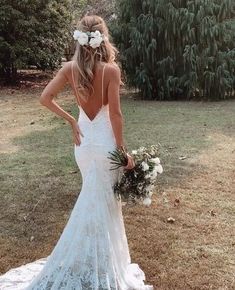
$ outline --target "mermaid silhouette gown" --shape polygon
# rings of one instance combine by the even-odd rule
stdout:
[[[122,215],[121,202],[116,199],[113,192],[113,187],[121,170],[110,170],[111,165],[107,153],[117,148],[109,116],[108,105],[103,105],[103,82],[105,67],[104,65],[102,75],[102,105],[95,118],[91,121],[79,103],[79,113],[78,123],[85,137],[81,137],[81,145],[74,147],[75,158],[82,175],[82,187],[78,198],[72,211],[69,219],[55,247],[49,256],[36,262],[25,265],[11,270],[0,278],[0,289],[53,290],[152,290],[154,286],[144,285],[145,275],[138,265],[131,262],[127,240]],[[10,277],[16,275],[16,281]],[[74,83],[74,74],[71,75]]]

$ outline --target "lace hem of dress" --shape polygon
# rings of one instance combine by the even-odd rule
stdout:
[[[144,272],[140,269],[139,265],[133,263],[128,265],[125,275],[125,279],[130,286],[127,288],[121,288],[117,286],[113,287],[110,285],[107,287],[100,285],[95,288],[88,283],[81,279],[77,280],[71,279],[65,280],[70,281],[69,284],[60,285],[60,287],[55,289],[62,290],[154,290],[153,286],[149,285],[144,285],[145,276]],[[48,258],[43,258],[34,262],[23,265],[17,268],[13,268],[0,277],[0,290],[25,290],[32,280],[39,274],[42,269]],[[48,281],[46,288],[45,285],[37,286],[38,287],[44,287],[42,288],[36,288],[34,289],[46,290],[53,289],[53,283]]]

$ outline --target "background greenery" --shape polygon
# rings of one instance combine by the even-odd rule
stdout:
[[[37,0],[11,1],[11,2],[0,0],[0,59],[0,74],[9,82],[16,82],[17,73],[17,69],[21,68],[25,68],[31,65],[35,66],[39,69],[47,69],[45,68],[55,69],[61,62],[61,58],[64,53],[65,44],[67,40],[71,22],[69,1],[65,0],[60,1],[54,0]]]
[[[33,67],[44,70],[58,68],[64,56],[68,61],[74,53],[74,43],[71,35],[79,18],[86,14],[98,14],[105,18],[111,31],[114,41],[120,50],[120,59],[126,78],[126,83],[138,90],[142,98],[157,100],[177,100],[181,99],[214,100],[235,98],[235,0],[113,0],[108,1],[82,0],[77,1],[73,0],[29,0],[8,2],[4,0],[0,0],[0,18],[4,21],[0,21],[0,76],[8,82],[17,82],[17,69]]]
[[[143,97],[149,99],[168,100],[184,98],[189,99],[223,99],[234,97],[235,77],[235,31],[234,26],[235,2],[230,0],[198,0],[194,1],[178,0],[117,0],[118,8],[118,21],[113,24],[112,28],[115,40],[121,51],[121,60],[127,76],[127,80],[129,84],[139,89]]]

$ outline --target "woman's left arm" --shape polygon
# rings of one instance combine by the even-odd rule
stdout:
[[[57,73],[55,77],[50,81],[44,89],[39,99],[40,103],[44,106],[45,106],[50,110],[58,115],[62,117],[70,123],[74,121],[75,119],[70,114],[65,111],[56,103],[54,99],[58,94],[64,87],[68,81],[66,74],[67,67],[66,63]]]
[[[55,77],[50,81],[44,89],[39,99],[40,103],[44,106],[45,106],[51,111],[60,116],[69,122],[72,127],[74,138],[74,143],[77,145],[81,144],[80,143],[80,134],[83,136],[82,132],[80,130],[76,120],[74,117],[64,110],[55,102],[54,97],[58,95],[58,94],[64,87],[68,81],[68,71],[70,68],[69,63],[66,63],[57,73]]]

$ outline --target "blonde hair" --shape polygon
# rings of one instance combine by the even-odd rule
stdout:
[[[95,48],[85,45],[80,45],[77,41],[75,53],[72,59],[77,63],[78,73],[77,80],[78,84],[78,88],[79,94],[83,100],[87,101],[89,96],[94,90],[92,84],[94,74],[94,70],[95,66],[99,61],[109,63],[116,63],[115,60],[118,51],[114,45],[110,42],[109,37],[109,32],[106,24],[104,20],[100,17],[96,15],[89,15],[82,18],[78,24],[78,29],[84,32],[94,32],[97,30],[105,36],[99,47]]]

